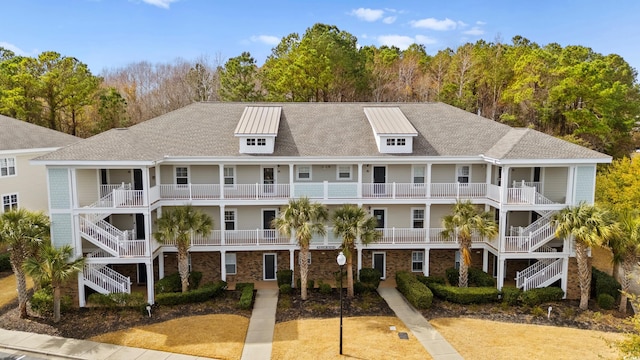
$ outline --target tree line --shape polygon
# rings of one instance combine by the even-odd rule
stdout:
[[[248,51],[224,62],[218,57],[213,61],[204,57],[191,61],[179,59],[167,64],[134,63],[121,68],[104,70],[100,76],[92,75],[86,65],[75,59],[47,51],[34,58],[18,56],[0,47],[0,113],[80,136],[87,136],[112,128],[138,123],[184,106],[194,101],[409,102],[440,101],[512,126],[532,128],[621,158],[640,143],[635,127],[640,106],[640,90],[637,83],[637,72],[621,56],[614,54],[604,55],[580,45],[563,46],[553,43],[542,46],[516,35],[508,45],[497,39],[492,43],[482,40],[428,54],[424,45],[414,44],[403,51],[396,47],[359,46],[355,36],[332,25],[315,24],[301,35],[294,33],[284,36],[260,67]]]

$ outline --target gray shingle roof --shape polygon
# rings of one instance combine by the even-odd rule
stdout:
[[[56,148],[61,147],[78,142],[82,139],[67,134],[29,123],[6,116],[0,115],[0,151],[9,150],[19,150],[37,148]]]
[[[414,138],[413,154],[380,154],[376,146],[374,136],[364,111],[364,107],[372,107],[373,103],[278,103],[258,104],[236,103],[196,103],[123,130],[111,130],[44,156],[40,160],[99,161],[156,161],[168,156],[175,157],[247,158],[274,157],[392,157],[427,156],[468,157],[484,155],[500,159],[586,159],[603,160],[608,156],[530,129],[516,129],[442,103],[408,103],[388,104],[399,108],[419,134]],[[282,106],[282,111],[274,153],[269,155],[239,154],[239,140],[233,134],[246,106]]]

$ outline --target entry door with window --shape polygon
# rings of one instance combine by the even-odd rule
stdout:
[[[273,194],[275,189],[275,169],[272,167],[267,167],[263,168],[263,193],[266,194]]]
[[[386,194],[386,167],[382,166],[373,166],[373,171],[374,195],[382,195]]]
[[[385,279],[386,277],[385,255],[385,253],[383,252],[375,252],[374,251],[372,261],[373,259],[373,268],[379,271],[382,275],[381,274],[381,279]]]
[[[276,210],[263,210],[263,237],[266,239],[274,240],[276,236],[274,228],[272,223],[274,219],[276,216]]]
[[[385,227],[385,210],[383,209],[374,209],[373,212],[373,216],[376,218],[377,222],[376,228],[380,228],[381,229]]]
[[[264,253],[263,256],[263,280],[268,281],[272,280],[276,280],[277,262],[277,258],[275,253]]]

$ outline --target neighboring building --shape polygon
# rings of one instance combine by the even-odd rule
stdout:
[[[457,239],[442,236],[442,219],[458,199],[468,199],[494,213],[501,230],[496,239],[473,238],[473,264],[497,277],[498,287],[514,282],[525,288],[559,284],[570,297],[579,297],[574,250],[569,240],[555,238],[549,220],[553,212],[582,201],[593,203],[597,163],[610,163],[611,157],[530,129],[516,129],[441,103],[197,103],[126,129],[114,129],[41,157],[35,162],[47,165],[52,223],[52,240],[57,246],[67,242],[88,258],[86,267],[78,282],[80,302],[83,306],[86,287],[102,292],[130,291],[130,282],[147,284],[147,295],[152,302],[154,279],[177,271],[176,247],[158,244],[151,236],[163,209],[191,203],[214,218],[214,230],[207,236],[192,239],[190,267],[203,273],[204,282],[221,279],[231,282],[275,281],[278,269],[297,269],[298,248],[293,239],[284,237],[271,228],[271,221],[291,199],[305,196],[327,205],[330,211],[345,203],[359,204],[377,218],[383,237],[378,243],[357,249],[355,267],[378,267],[386,280],[401,269],[429,275],[444,275],[445,270],[459,262]],[[326,236],[312,239],[309,279],[333,280],[340,240],[334,237],[330,228]]]
[[[82,139],[70,135],[8,117],[0,115],[0,198],[1,204],[0,213],[20,207],[32,210],[48,211],[46,172],[45,166],[29,164],[29,160],[60,148],[77,142]]]

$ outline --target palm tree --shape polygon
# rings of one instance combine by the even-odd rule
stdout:
[[[289,237],[294,234],[300,250],[300,264],[301,296],[302,300],[307,300],[307,286],[308,264],[309,245],[313,235],[314,234],[326,235],[326,231],[324,222],[328,219],[328,212],[326,207],[319,203],[311,203],[308,198],[303,197],[299,199],[291,199],[283,212],[273,220],[274,227],[282,234]]]
[[[188,251],[191,244],[191,237],[193,233],[201,235],[206,235],[211,231],[213,224],[211,217],[190,205],[175,207],[173,210],[168,209],[164,211],[157,223],[158,231],[154,233],[155,239],[161,243],[171,243],[175,242],[178,252],[178,271],[180,275],[182,288],[183,293],[188,291],[189,282],[188,255]]]
[[[62,286],[76,274],[82,270],[84,265],[84,258],[80,257],[74,260],[71,259],[73,252],[73,248],[69,245],[65,245],[58,249],[48,244],[41,249],[40,258],[30,257],[23,265],[25,272],[36,279],[42,284],[50,284],[53,291],[53,298],[54,322],[59,322],[60,318],[60,313],[61,291]]]
[[[336,210],[332,217],[334,235],[342,237],[342,250],[346,258],[347,272],[347,296],[350,298],[354,297],[353,262],[353,251],[356,247],[356,240],[365,245],[369,244],[376,241],[380,238],[381,234],[377,229],[377,219],[371,216],[362,208],[351,204],[346,204]]]
[[[463,202],[457,201],[452,210],[452,214],[448,215],[443,218],[443,225],[445,229],[442,233],[446,237],[457,234],[460,250],[461,258],[459,272],[459,287],[468,287],[468,269],[471,263],[471,252],[472,234],[475,232],[484,237],[492,238],[498,234],[498,226],[495,222],[491,213],[487,212],[481,212],[469,201]]]
[[[557,228],[555,233],[558,238],[565,238],[571,236],[575,239],[575,248],[581,294],[580,299],[580,309],[585,311],[588,307],[588,302],[590,293],[591,273],[591,269],[588,262],[588,251],[590,247],[601,245],[615,234],[615,225],[608,217],[608,213],[593,205],[589,205],[585,203],[580,203],[579,205],[565,208],[553,216],[552,223]]]
[[[639,213],[626,210],[618,214],[618,218],[619,232],[615,233],[609,240],[608,244],[613,254],[613,261],[617,264],[621,264],[623,272],[620,282],[622,289],[619,307],[619,311],[625,313],[627,309],[627,295],[629,292],[631,284],[631,274],[638,258],[637,256],[640,249],[640,218]]]
[[[27,317],[27,302],[28,298],[26,280],[25,274],[22,265],[29,257],[35,255],[39,246],[49,237],[49,221],[46,215],[41,212],[33,212],[23,209],[18,209],[6,212],[0,215],[0,244],[6,245],[9,249],[11,266],[16,278],[18,294],[18,307],[21,319]]]

